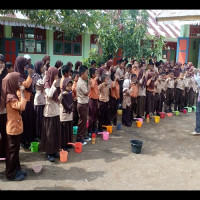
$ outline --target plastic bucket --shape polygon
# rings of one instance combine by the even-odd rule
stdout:
[[[103,140],[108,140],[109,138],[109,132],[103,132]]]
[[[143,142],[139,140],[131,140],[130,142],[131,144],[133,154],[134,153],[139,154],[140,153],[142,148]]]
[[[142,122],[140,121],[136,121],[137,127],[140,127],[138,128],[142,127]]]
[[[121,123],[118,123],[117,126],[117,130],[121,130]]]
[[[192,107],[188,107],[187,111],[190,113],[191,111],[192,113]]]
[[[73,134],[76,135],[77,135],[78,130],[78,126],[73,126]]]
[[[196,111],[196,106],[192,106],[192,109],[195,113]]]
[[[180,112],[178,111],[174,111],[176,116],[178,116]]]
[[[63,148],[60,152],[60,162],[67,162],[68,154],[68,152],[63,150]]]
[[[155,116],[155,123],[159,123],[160,121],[160,116]]]
[[[75,152],[77,153],[81,153],[82,151],[82,143],[81,142],[78,142],[74,143],[68,143],[66,144],[70,144],[74,146],[75,148]]]
[[[160,118],[163,118],[161,119],[165,118],[165,113],[164,112],[160,112]]]
[[[137,121],[141,121],[143,125],[143,118],[137,118]]]
[[[39,142],[31,142],[30,145],[31,152],[38,152],[38,148]]]
[[[188,110],[184,109],[181,111],[185,114],[188,112],[186,111]]]
[[[101,127],[105,127],[107,129],[107,133],[108,131],[111,135],[112,131],[112,126],[101,125],[103,126]]]
[[[82,143],[80,142],[76,142],[75,145],[75,152],[77,153],[81,153],[82,151]]]

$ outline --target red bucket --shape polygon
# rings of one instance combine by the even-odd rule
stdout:
[[[160,112],[160,118],[165,118],[165,113],[164,112]]]
[[[188,112],[186,111],[188,110],[184,109],[181,111],[185,114]]]

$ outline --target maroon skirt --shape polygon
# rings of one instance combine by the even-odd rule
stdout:
[[[64,121],[60,122],[61,124],[61,134],[60,141],[60,145],[62,148],[66,147],[68,142],[71,143],[73,143],[73,121]]]
[[[54,116],[56,117],[44,117],[43,120],[42,129],[41,140],[40,147],[39,147],[41,151],[45,152],[48,154],[52,154],[59,151],[61,148],[60,143],[61,133],[60,120],[59,116]]]

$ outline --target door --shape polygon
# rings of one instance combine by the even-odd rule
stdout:
[[[11,62],[13,65],[14,66],[16,58],[18,55],[17,47],[17,43],[15,39],[13,39],[5,38],[4,41],[4,54],[6,61],[7,62]]]
[[[178,62],[178,61],[182,63],[183,64],[188,62],[188,58],[189,46],[189,37],[179,37],[178,40],[177,47],[176,62]]]

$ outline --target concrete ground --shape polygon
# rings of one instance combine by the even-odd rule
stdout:
[[[194,136],[190,135],[195,126],[195,113],[187,113],[185,116],[182,112],[179,116],[166,117],[160,120],[158,124],[154,122],[154,118],[150,118],[150,123],[145,122],[141,128],[137,128],[134,122],[131,128],[122,126],[122,130],[118,130],[114,129],[108,141],[102,140],[102,135],[98,136],[94,145],[90,141],[88,145],[84,146],[82,153],[78,154],[72,149],[68,155],[68,162],[62,163],[57,159],[55,163],[47,161],[44,152],[33,153],[28,150],[20,149],[20,160],[23,169],[27,170],[28,174],[25,180],[19,182],[13,181],[8,181],[5,176],[5,162],[0,160],[0,189],[3,190],[200,190],[200,175],[199,171],[200,163],[200,136]],[[133,153],[130,142],[133,139],[144,141],[143,142],[142,150],[140,154]],[[36,163],[41,163],[43,167],[42,171],[36,175],[33,171],[31,166]],[[121,116],[118,119],[120,122]]]

